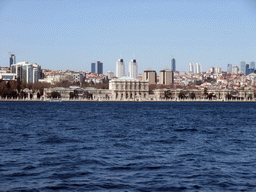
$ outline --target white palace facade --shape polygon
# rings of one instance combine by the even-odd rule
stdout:
[[[149,96],[149,82],[144,80],[141,80],[129,77],[120,77],[122,78],[112,79],[109,83],[109,89],[111,92],[111,100],[122,101],[120,100],[127,101],[139,101],[148,100]]]

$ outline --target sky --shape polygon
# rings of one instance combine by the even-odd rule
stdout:
[[[103,72],[111,71],[115,72],[116,61],[121,58],[125,61],[127,75],[129,60],[136,59],[138,63],[139,73],[151,68],[158,72],[163,69],[170,68],[172,58],[176,58],[176,71],[189,71],[189,62],[200,62],[203,71],[207,71],[211,67],[220,67],[225,71],[229,63],[237,67],[242,60],[248,63],[256,60],[256,0],[250,0],[128,0],[26,0],[0,0],[0,66],[9,66],[9,52],[15,53],[17,62],[26,61],[39,64],[43,69],[60,70],[91,71],[91,62],[98,61],[103,62]]]

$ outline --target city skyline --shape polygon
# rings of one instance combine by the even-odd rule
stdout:
[[[79,0],[73,1],[64,0],[60,3],[56,1],[23,1],[5,0],[0,2],[0,20],[1,24],[0,53],[0,66],[9,66],[8,53],[13,52],[16,57],[16,62],[29,61],[38,63],[44,68],[65,70],[66,69],[89,71],[91,62],[101,60],[104,64],[104,75],[109,71],[115,71],[116,59],[121,58],[128,62],[134,55],[139,63],[139,74],[150,68],[160,71],[165,68],[171,68],[171,61],[174,56],[176,60],[176,71],[188,71],[189,61],[200,62],[206,72],[211,66],[220,67],[225,70],[228,63],[238,67],[241,61],[247,61],[247,65],[252,61],[256,61],[256,39],[254,35],[256,23],[255,1],[248,0],[214,1],[179,1],[172,0],[168,1],[144,0],[127,2],[114,0],[106,2],[100,0],[83,2]]]

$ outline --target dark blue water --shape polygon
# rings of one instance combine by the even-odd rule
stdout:
[[[51,191],[55,190],[64,191],[256,191],[256,103],[124,103],[64,102],[60,103],[28,102],[0,102],[0,191]]]

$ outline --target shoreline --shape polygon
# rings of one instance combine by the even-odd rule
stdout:
[[[224,103],[233,102],[233,103],[235,102],[239,103],[240,102],[256,102],[256,100],[153,100],[135,101],[117,100],[78,100],[62,100],[54,101],[46,100],[28,99],[0,99],[0,102],[48,102],[56,103],[65,102],[213,102],[211,103],[218,102],[226,102]]]

